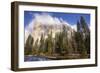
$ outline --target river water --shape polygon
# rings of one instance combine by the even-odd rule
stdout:
[[[24,57],[24,61],[44,61],[51,60],[45,57],[39,56],[28,55]]]

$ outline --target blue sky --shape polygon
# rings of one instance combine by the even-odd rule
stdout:
[[[39,14],[46,13],[52,16],[52,17],[61,18],[65,21],[67,21],[69,24],[74,25],[75,25],[80,18],[80,16],[83,16],[85,19],[87,24],[90,25],[90,14],[74,13],[68,13],[54,12],[43,12],[39,11],[41,12],[37,11],[24,11],[24,26],[26,26],[35,18],[34,15],[35,14]]]

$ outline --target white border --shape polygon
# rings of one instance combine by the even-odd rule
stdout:
[[[19,19],[18,17],[19,21],[19,32],[18,30],[19,34],[19,49],[18,53],[19,52],[18,56],[19,60],[18,58],[19,62],[18,60],[19,64],[19,68],[28,68],[43,67],[58,66],[71,65],[76,65],[91,64],[95,64],[95,35],[94,37],[95,33],[95,11],[92,9],[87,9],[73,8],[69,8],[55,7],[38,6],[29,6],[19,5]],[[84,59],[70,60],[66,60],[52,61],[45,61],[31,62],[24,62],[24,32],[23,34],[24,30],[24,12],[25,10],[30,11],[42,11],[57,12],[65,12],[69,13],[67,12],[72,13],[72,12],[75,13],[84,13],[88,14],[87,13],[91,14],[91,18],[90,22],[91,26],[90,28],[91,32],[91,48],[90,53],[91,51],[90,57],[92,58],[88,59]]]

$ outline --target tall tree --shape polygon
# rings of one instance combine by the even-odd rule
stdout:
[[[65,25],[63,25],[63,28],[61,36],[62,40],[61,44],[62,42],[61,46],[62,45],[61,49],[62,48],[63,53],[68,53],[68,46],[69,48],[68,41],[68,34],[67,29]]]
[[[44,48],[44,52],[47,53],[48,51],[48,38],[45,39]]]
[[[32,50],[34,41],[33,37],[30,35],[29,35],[26,41],[25,48],[25,55],[27,55],[32,54]]]
[[[49,35],[48,33],[48,39],[47,37],[48,43],[47,41],[48,45],[48,51],[49,55],[52,55],[53,51],[53,43],[52,34],[52,30]]]
[[[61,34],[57,33],[56,32],[55,39],[55,53],[60,53],[60,46],[59,35]]]
[[[81,23],[80,25],[79,21],[77,21],[77,32],[81,32]]]
[[[38,55],[39,53],[39,43],[38,45],[39,41],[38,38],[34,43],[32,51],[33,55]]]
[[[84,17],[82,16],[81,15],[80,22],[80,23],[82,27],[83,32],[86,34],[90,32],[88,26]]]
[[[80,24],[78,20],[77,23],[77,32],[75,32],[75,38],[77,45],[77,50],[80,54],[82,51],[82,49],[84,48],[83,37],[82,33],[83,35],[82,30],[81,22]]]
[[[42,33],[40,40],[39,52],[42,53],[44,52],[44,46],[45,42],[44,35]]]
[[[84,48],[86,49],[83,49],[87,51],[88,54],[90,50],[90,31],[85,19],[82,15],[80,21],[80,22],[82,26],[83,34],[84,44]]]
[[[76,36],[75,40],[76,38],[77,48],[78,50],[81,55],[81,57],[85,57],[90,50],[90,31],[85,19],[82,15],[80,18],[80,23],[78,20],[77,23],[77,32],[75,34],[75,38]]]

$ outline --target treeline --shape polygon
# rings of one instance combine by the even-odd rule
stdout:
[[[67,30],[65,25],[63,25],[62,30],[61,32],[55,34],[55,38],[52,38],[52,32],[53,34],[52,30],[50,34],[49,33],[47,38],[45,38],[45,37],[42,33],[40,40],[38,38],[35,42],[34,39],[31,35],[29,35],[27,41],[26,39],[25,49],[24,51],[25,55],[41,55],[52,56],[56,54],[57,55],[62,56],[66,56],[70,54],[79,54],[81,58],[82,57],[89,57],[90,53],[90,30],[83,16],[81,16],[79,21],[77,21],[77,31],[73,31],[73,34],[72,32],[70,38],[68,37],[69,33],[68,35],[68,30]]]

